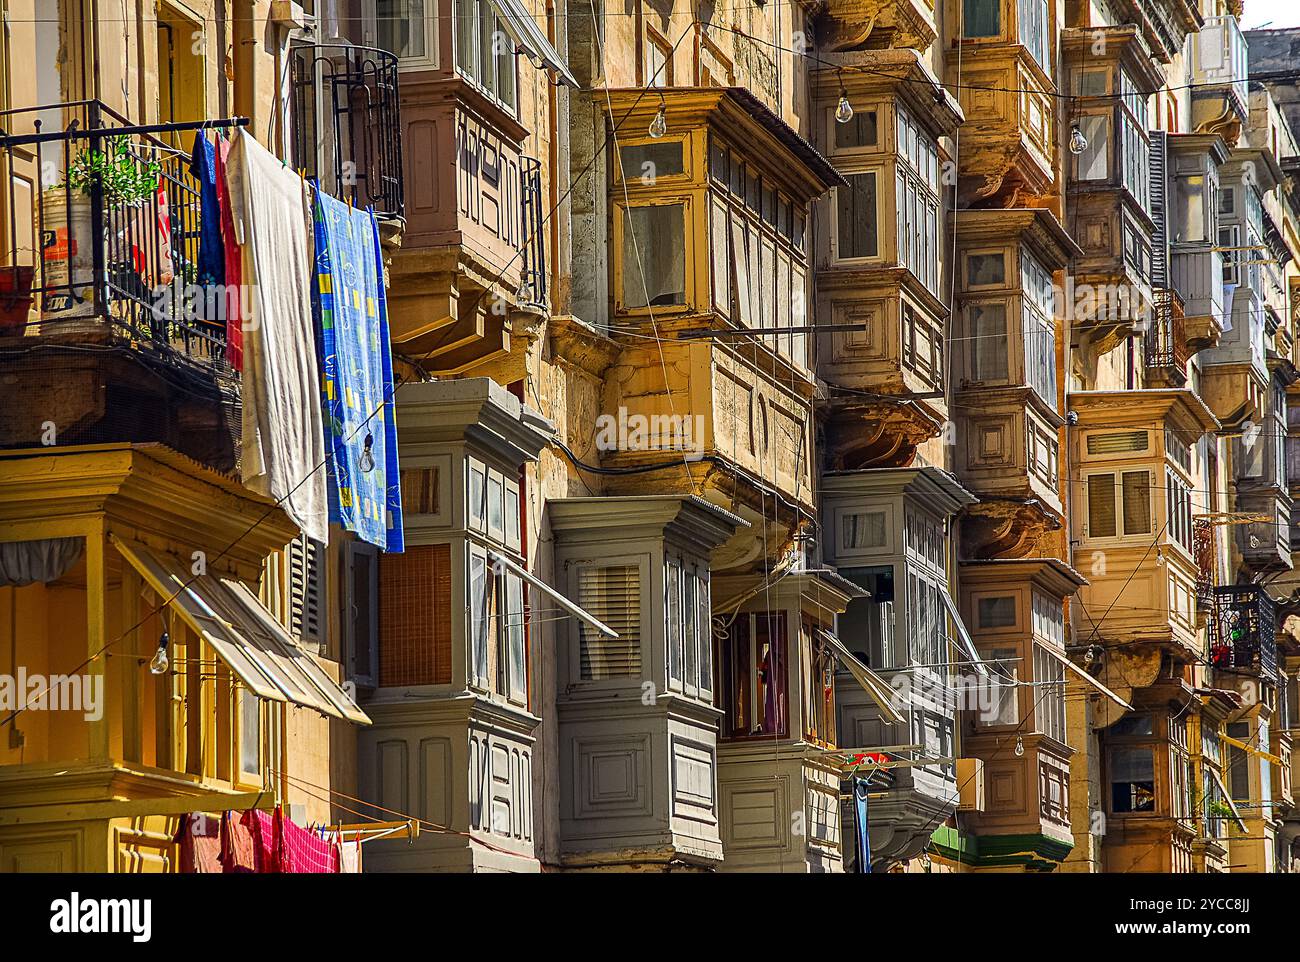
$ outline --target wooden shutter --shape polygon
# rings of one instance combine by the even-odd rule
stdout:
[[[304,535],[291,542],[288,549],[288,581],[290,629],[295,637],[303,640],[319,642],[323,641],[323,581],[322,560],[324,553],[323,547]]]
[[[379,685],[398,686],[451,683],[451,556],[450,545],[408,545],[403,554],[380,554],[380,624]]]
[[[1162,131],[1150,131],[1149,168],[1150,175],[1149,212],[1155,224],[1152,239],[1152,285],[1156,288],[1169,288],[1169,247],[1167,223],[1166,134]]]
[[[577,572],[577,604],[618,633],[619,638],[609,638],[582,622],[578,622],[581,680],[593,680],[639,676],[641,671],[640,631],[641,625],[641,588],[640,565],[593,566],[580,567]]]
[[[1116,510],[1115,483],[1113,473],[1089,475],[1087,480],[1088,490],[1088,536],[1093,537],[1113,537],[1117,534],[1116,523]]]

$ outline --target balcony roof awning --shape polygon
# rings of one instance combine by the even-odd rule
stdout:
[[[570,71],[562,57],[549,41],[535,20],[526,10],[519,0],[493,0],[493,4],[497,7],[510,26],[517,39],[527,50],[530,57],[535,63],[556,71],[564,82],[575,89],[580,86]]]
[[[1102,683],[1078,666],[1065,654],[1048,645],[1039,645],[1042,650],[1062,663],[1068,670],[1074,673],[1101,693],[1128,711],[1134,711],[1133,706],[1123,699]]]
[[[597,619],[584,609],[501,553],[494,551],[488,551],[489,558],[494,566],[500,565],[547,596],[563,609],[585,623],[611,638],[619,638],[617,632]]]
[[[958,644],[979,674],[987,678],[992,676],[988,666],[980,657],[977,649],[946,587],[940,585],[940,594],[949,617],[953,624]]]
[[[186,564],[175,557],[113,536],[111,540],[121,555],[190,628],[210,644],[216,654],[251,692],[262,698],[311,708],[321,714],[369,725],[371,720],[258,600],[240,581],[211,574],[193,575]]]
[[[893,707],[891,695],[891,688],[885,680],[862,662],[830,631],[818,628],[818,634],[829,646],[842,665],[868,694],[888,721],[898,723],[904,722],[905,718]]]

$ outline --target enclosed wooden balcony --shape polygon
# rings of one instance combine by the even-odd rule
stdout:
[[[425,30],[402,39],[381,23],[376,28],[393,45],[401,44],[400,134],[404,223],[401,249],[391,258],[388,302],[393,346],[432,375],[460,375],[511,352],[511,335],[548,312],[550,300],[543,208],[542,144],[532,135],[526,110],[553,73],[558,82],[576,86],[576,81],[533,18],[514,0],[487,0],[467,4],[457,0],[437,0],[424,18]],[[492,38],[510,37],[506,53]]]
[[[1248,81],[1248,46],[1236,14],[1230,13],[1205,18],[1191,47],[1192,103],[1193,129],[1207,125],[1227,130],[1235,123],[1238,129],[1248,116],[1249,106]]]
[[[1020,859],[1032,852],[1039,860],[1060,862],[1074,845],[1070,827],[1070,760],[1075,751],[1068,744],[1066,725],[1066,679],[1063,614],[1065,601],[1088,581],[1063,562],[1049,559],[967,562],[960,566],[961,610],[981,657],[993,666],[993,678],[976,703],[965,705],[963,746],[966,754],[983,760],[983,809],[966,815],[963,823],[981,838],[980,851],[994,850],[993,839],[1001,837],[1018,842]],[[1024,752],[1007,748],[1019,744]]]
[[[1216,134],[1167,134],[1163,135],[1165,162],[1163,174],[1153,165],[1163,184],[1167,207],[1166,224],[1169,264],[1169,286],[1176,290],[1184,305],[1184,326],[1189,346],[1194,353],[1217,345],[1224,331],[1224,256],[1218,241],[1220,168],[1228,159],[1228,152],[1222,137]]]
[[[961,482],[981,499],[963,517],[963,541],[971,557],[1013,556],[1032,550],[1044,534],[1062,525],[1060,431],[1064,422],[1058,409],[1057,334],[1058,303],[1052,278],[1078,250],[1053,214],[1044,209],[962,210],[956,216],[959,321],[955,340],[959,371],[952,409],[956,423],[956,471]]]
[[[940,265],[945,231],[940,170],[947,159],[946,142],[962,119],[961,111],[915,51],[899,49],[854,50],[834,56],[835,66],[813,71],[815,139],[847,181],[820,203],[819,217],[830,229],[820,232],[816,254],[818,320],[834,329],[817,341],[819,371],[830,383],[830,396],[824,408],[830,461],[837,469],[908,464],[919,444],[938,434],[948,415],[944,397],[948,353],[943,341],[948,309],[942,290]],[[841,98],[852,106],[852,117],[836,116]]]
[[[1062,37],[1069,90],[1072,95],[1068,117],[1072,144],[1080,137],[1081,153],[1069,155],[1068,187],[1070,232],[1082,249],[1070,267],[1075,289],[1095,292],[1089,303],[1081,298],[1073,322],[1076,342],[1096,355],[1104,354],[1133,334],[1150,303],[1154,270],[1164,272],[1163,254],[1153,266],[1153,243],[1164,243],[1163,226],[1153,220],[1165,216],[1163,189],[1153,184],[1146,91],[1159,87],[1162,78],[1136,25],[1113,27],[1065,30]]]
[[[1070,524],[1075,565],[1090,581],[1078,594],[1081,605],[1073,606],[1075,635],[1103,645],[1134,649],[1133,658],[1147,658],[1135,649],[1166,650],[1185,661],[1201,658],[1197,604],[1198,569],[1194,553],[1193,504],[1202,502],[1197,492],[1208,488],[1200,438],[1219,424],[1204,403],[1189,390],[1143,390],[1120,392],[1074,392],[1067,397],[1070,410],[1078,414],[1071,458],[1076,473],[1075,512]],[[1121,680],[1107,676],[1106,683],[1124,686]]]
[[[947,81],[959,90],[961,108],[967,120],[961,131],[961,167],[958,172],[958,206],[1015,206],[1017,199],[1027,206],[1039,206],[1053,191],[1057,135],[1057,79],[1052,75],[1057,36],[1050,5],[1044,0],[948,0],[949,23],[963,23],[962,32],[953,31],[953,49],[946,57]]]

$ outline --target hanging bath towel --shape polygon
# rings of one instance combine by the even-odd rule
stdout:
[[[319,376],[312,316],[311,277],[312,273],[311,212],[308,190],[298,175],[286,167],[242,129],[235,134],[225,171],[236,235],[242,254],[242,282],[249,287],[249,315],[244,318],[241,472],[246,486],[277,500],[306,535],[321,544],[328,540],[328,502],[325,470],[316,470],[325,457],[319,398]]]
[[[315,302],[319,321],[325,442],[328,450],[330,518],[362,539],[387,551],[402,551],[400,489],[397,459],[392,374],[376,223],[371,212],[357,210],[318,191],[315,206],[316,269]]]

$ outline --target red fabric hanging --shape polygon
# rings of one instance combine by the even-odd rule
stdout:
[[[223,872],[221,861],[222,841],[219,821],[197,814],[189,814],[181,816],[179,829],[173,839],[178,844],[178,872],[186,874],[215,874]]]
[[[340,873],[340,856],[338,846],[335,842],[325,840],[317,834],[297,825],[277,807],[275,813],[276,834],[279,845],[277,855],[278,871],[289,873],[335,874]]]
[[[225,169],[231,142],[224,137],[218,135],[214,155],[215,181],[221,216],[220,228],[225,256],[226,357],[234,370],[242,370],[242,254],[236,239],[233,214],[225,178]]]
[[[221,850],[220,859],[223,873],[253,873],[269,871],[269,867],[263,868],[258,859],[258,849],[254,843],[253,836],[243,818],[236,818],[235,814],[230,811],[223,813],[220,832]]]

